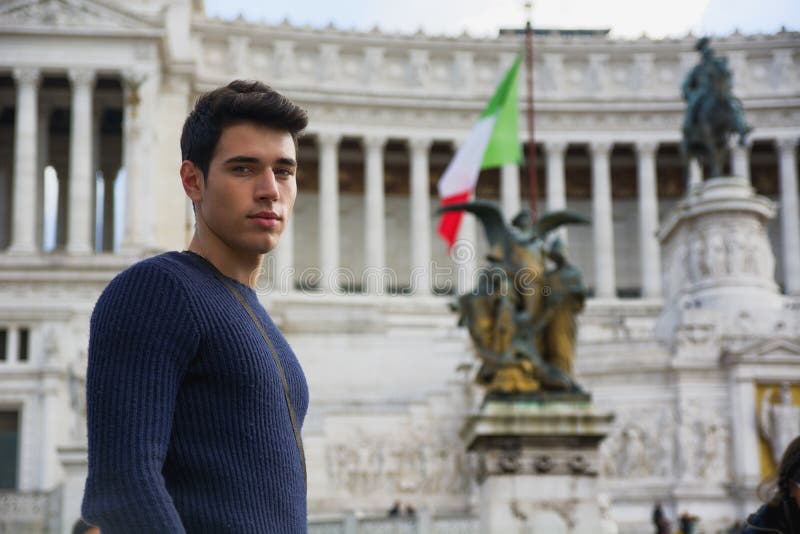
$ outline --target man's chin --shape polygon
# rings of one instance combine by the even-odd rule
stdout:
[[[274,237],[268,240],[260,242],[256,247],[257,254],[266,254],[274,250],[277,246],[279,241],[278,236],[274,236]]]

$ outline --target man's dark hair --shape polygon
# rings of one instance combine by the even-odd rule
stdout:
[[[74,525],[73,524],[72,534],[84,534],[91,529],[95,527],[87,523],[82,519],[78,519]]]
[[[182,155],[182,159],[192,161],[207,177],[211,158],[224,128],[241,122],[252,122],[290,133],[297,147],[297,137],[308,124],[307,112],[265,84],[255,81],[234,80],[227,85],[206,93],[200,97],[184,123],[180,142]]]

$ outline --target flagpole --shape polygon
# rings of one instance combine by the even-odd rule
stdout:
[[[526,1],[525,5],[527,13],[527,18],[525,32],[526,47],[527,101],[528,113],[527,113],[529,137],[528,144],[528,170],[530,205],[533,218],[535,221],[538,215],[537,210],[538,185],[536,167],[536,151],[534,131],[534,89],[533,78],[534,74],[533,47],[533,33],[531,17],[532,7],[532,1]]]

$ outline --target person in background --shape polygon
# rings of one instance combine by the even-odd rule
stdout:
[[[78,519],[73,526],[72,530],[72,534],[100,534],[101,532],[99,528],[91,525],[87,523],[82,519]]]
[[[800,435],[786,447],[775,475],[761,484],[759,488],[759,495],[766,503],[748,517],[742,534],[770,533],[777,534],[800,534]]]
[[[653,510],[652,517],[652,521],[654,525],[656,534],[670,534],[670,524],[665,515],[662,506],[660,502],[656,502]]]
[[[401,505],[400,501],[395,501],[392,506],[389,510],[387,514],[390,517],[397,517],[400,515]]]

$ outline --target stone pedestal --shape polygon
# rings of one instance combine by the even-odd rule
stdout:
[[[671,338],[676,328],[685,321],[684,315],[692,310],[718,310],[732,317],[757,310],[780,310],[783,302],[774,279],[775,259],[767,236],[766,225],[775,213],[774,202],[757,195],[746,179],[734,177],[719,177],[695,185],[688,194],[667,217],[658,234],[662,249],[663,289],[665,307],[658,327],[660,338]]]
[[[480,532],[488,534],[519,532],[534,534],[566,534],[615,532],[613,523],[603,516],[598,500],[597,485],[599,445],[609,431],[614,414],[597,412],[589,400],[508,401],[495,400],[484,403],[479,412],[469,416],[460,434],[468,450],[479,455],[478,481],[480,488]]]
[[[765,474],[760,470],[757,390],[762,385],[798,380],[797,359],[798,314],[780,293],[774,279],[775,260],[767,234],[767,224],[775,214],[775,203],[756,194],[746,178],[721,177],[694,184],[686,197],[670,213],[659,231],[662,253],[664,308],[657,322],[656,333],[669,349],[670,383],[675,395],[677,471],[671,492],[675,509],[701,516],[701,528],[711,530],[730,522],[729,517],[744,517],[758,506],[755,488]]]

